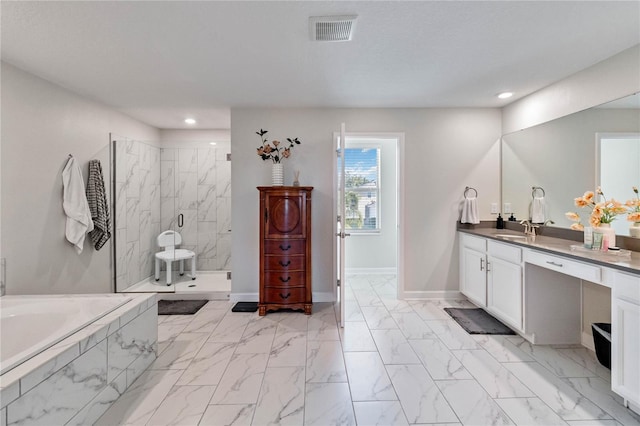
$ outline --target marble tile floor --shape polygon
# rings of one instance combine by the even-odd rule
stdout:
[[[334,306],[327,303],[314,304],[313,316],[308,317],[296,312],[279,312],[260,317],[255,313],[231,313],[231,302],[211,301],[194,316],[162,316],[158,318],[158,358],[96,423],[102,425],[395,425],[419,424],[442,425],[640,425],[640,418],[622,406],[622,399],[610,392],[610,372],[599,365],[593,353],[582,347],[533,346],[517,336],[469,336],[442,309],[448,306],[471,306],[467,301],[400,301],[395,299],[394,276],[349,276],[346,299],[347,321],[344,329],[338,328]]]
[[[218,297],[209,299],[222,300],[228,300],[231,289],[231,281],[226,279],[226,271],[197,271],[196,276],[196,280],[191,280],[190,274],[186,273],[181,277],[177,271],[174,271],[172,284],[167,286],[165,279],[165,273],[163,270],[160,281],[155,281],[154,277],[151,276],[135,284],[123,291],[126,293],[131,292],[138,293],[143,292],[192,294],[203,293],[212,293]]]

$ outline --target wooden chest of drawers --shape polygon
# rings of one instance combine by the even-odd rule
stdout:
[[[312,187],[258,187],[260,194],[260,278],[259,315],[264,316],[267,311],[286,308],[304,310],[305,314],[310,315],[312,307],[311,272],[311,195]]]

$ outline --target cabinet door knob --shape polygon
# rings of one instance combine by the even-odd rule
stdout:
[[[290,250],[291,246],[289,243],[285,248],[282,244],[278,246],[280,247],[280,249],[284,251]]]
[[[282,293],[278,294],[282,297],[280,298],[286,299],[290,297],[291,293],[290,292],[285,295]]]
[[[289,259],[286,263],[281,260],[280,259],[279,263],[282,267],[286,267],[290,265],[291,263],[291,262]]]
[[[279,276],[280,281],[284,283],[289,282],[291,277],[290,276],[285,279],[281,276],[280,278]]]

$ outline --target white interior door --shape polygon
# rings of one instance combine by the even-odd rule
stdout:
[[[342,123],[339,137],[336,144],[336,180],[337,184],[335,197],[336,201],[336,258],[335,260],[337,268],[338,301],[339,325],[344,328],[345,308],[345,237],[350,236],[345,231],[344,223],[345,213],[344,193],[345,181],[345,168],[344,157],[345,135],[345,123]]]

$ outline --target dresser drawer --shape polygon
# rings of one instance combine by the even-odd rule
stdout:
[[[556,271],[582,279],[600,284],[601,278],[601,268],[597,266],[576,261],[570,259],[532,250],[525,250],[525,261],[542,267]]]
[[[265,258],[265,269],[272,271],[288,271],[305,270],[305,255],[266,255]]]
[[[265,272],[265,278],[264,285],[267,287],[292,287],[305,286],[306,283],[305,280],[306,273],[303,271],[294,271],[296,272],[285,271],[279,272],[271,271],[269,272]]]
[[[305,303],[305,296],[306,292],[304,287],[282,288],[267,287],[264,289],[265,293],[265,303],[289,304],[300,303]]]
[[[285,239],[271,239],[264,241],[264,246],[265,254],[269,255],[270,254],[274,255],[287,254],[287,255],[304,254],[305,252],[305,244],[306,240],[300,239],[291,240]]]

